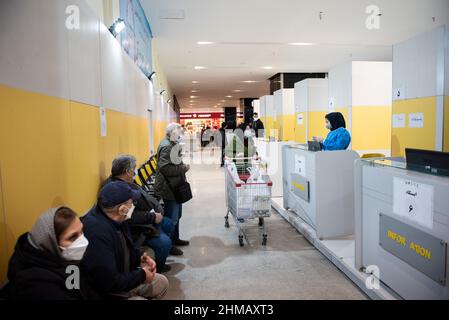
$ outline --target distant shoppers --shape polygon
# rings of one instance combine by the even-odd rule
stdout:
[[[186,183],[186,174],[189,170],[190,166],[183,163],[182,158],[181,149],[179,145],[181,138],[181,134],[180,125],[176,123],[170,123],[166,129],[166,135],[159,145],[157,154],[158,158],[155,186],[155,190],[163,200],[165,205],[165,216],[171,219],[175,227],[172,237],[173,244],[177,246],[184,246],[189,245],[189,241],[179,239],[179,225],[182,214],[182,204],[179,200],[180,195],[176,193],[179,188]],[[174,254],[178,254],[178,250],[182,252],[179,248],[173,248]]]
[[[79,272],[78,265],[89,243],[83,234],[83,225],[78,217],[70,208],[60,207],[49,210],[39,217],[31,231],[20,236],[15,247],[15,250],[9,262],[8,275],[9,281],[2,293],[6,299],[19,300],[81,300],[98,298],[84,280],[83,274]],[[68,288],[68,284],[75,286]],[[69,277],[74,277],[72,281]]]
[[[249,124],[243,123],[234,131],[234,135],[231,141],[226,145],[225,152],[225,156],[229,158],[248,158],[257,157],[257,151],[254,143],[253,136],[253,131]]]
[[[134,201],[138,201],[141,195],[138,191],[132,189],[127,182],[115,181],[105,185],[100,191],[98,202],[82,219],[86,236],[89,240],[89,245],[82,263],[82,268],[86,272],[90,284],[105,298],[140,299],[154,299],[162,298],[168,290],[168,281],[166,277],[156,272],[156,263],[146,254],[141,255],[140,251],[134,247],[128,227],[124,222],[132,217],[134,209]]]
[[[224,165],[225,152],[225,148],[227,143],[226,132],[227,126],[226,122],[224,122],[221,124],[221,128],[219,130],[221,137],[221,167],[225,166]]]
[[[313,137],[313,140],[320,142],[324,151],[329,151],[346,150],[349,146],[351,142],[351,136],[349,132],[346,128],[346,123],[343,115],[339,112],[333,112],[325,116],[326,127],[330,132],[325,139],[318,137]]]
[[[136,168],[136,158],[131,155],[120,155],[113,160],[112,164],[111,175],[103,184],[103,186],[114,181],[126,181],[132,188],[140,193],[140,198],[136,201],[134,213],[131,218],[126,222],[129,226],[134,241],[141,242],[154,250],[158,272],[162,273],[170,271],[170,266],[165,264],[167,258],[172,246],[171,236],[174,230],[174,226],[171,220],[163,216],[164,211],[158,200],[153,197],[142,189],[141,187],[134,183],[134,179]]]
[[[264,137],[264,125],[262,121],[260,119],[258,113],[254,113],[252,127],[255,132],[255,136],[258,138],[260,137]]]

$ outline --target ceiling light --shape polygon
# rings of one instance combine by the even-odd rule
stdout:
[[[170,99],[168,99],[167,102],[169,104],[173,101]]]
[[[316,44],[312,43],[298,42],[294,42],[292,43],[288,43],[289,45],[298,46],[308,46],[314,45]]]
[[[203,66],[202,66],[195,66],[194,69],[197,70],[202,70],[207,68]]]
[[[126,28],[126,25],[123,19],[119,18],[120,19],[117,19],[109,29],[109,30],[113,35],[115,37],[120,33]]]
[[[190,96],[191,99],[193,99],[197,98],[197,96]]]
[[[198,84],[200,82],[196,81],[192,81],[193,84]]]
[[[166,93],[166,90],[162,90],[160,93],[160,95],[162,95]]]
[[[262,68],[262,69],[269,70],[273,69],[273,67],[271,66],[265,66],[263,67]]]
[[[233,96],[226,96],[226,98],[233,98]]]
[[[199,92],[199,90],[193,90],[190,92],[195,93]]]
[[[226,102],[226,100],[221,100],[221,102]]]
[[[238,89],[234,90],[232,91],[234,92],[242,92],[242,90]]]
[[[214,44],[214,42],[204,41],[198,41],[197,44],[200,45],[207,45]]]
[[[254,83],[258,81],[251,80],[242,81],[245,83]]]

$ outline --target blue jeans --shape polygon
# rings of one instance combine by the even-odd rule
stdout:
[[[165,265],[166,261],[172,246],[172,242],[170,237],[172,236],[174,230],[174,226],[172,221],[168,218],[164,217],[160,224],[155,226],[160,230],[160,236],[152,238],[146,240],[145,244],[154,250],[155,254],[155,259],[157,266],[158,271]]]
[[[169,200],[163,199],[165,206],[164,215],[172,220],[174,227],[174,231],[171,238],[172,238],[173,242],[179,239],[179,220],[181,219],[182,215],[182,204],[180,204],[174,200]]]

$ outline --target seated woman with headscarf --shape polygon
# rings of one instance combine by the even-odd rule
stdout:
[[[49,210],[39,217],[32,230],[20,236],[15,247],[15,250],[9,262],[8,273],[8,284],[2,289],[1,296],[6,299],[17,300],[81,300],[98,299],[97,295],[83,280],[77,267],[84,254],[89,242],[83,235],[83,225],[74,211],[65,207],[60,207]]]
[[[329,151],[346,150],[349,146],[351,142],[351,136],[348,130],[346,130],[346,124],[343,115],[339,112],[328,113],[325,117],[326,121],[326,128],[330,131],[325,140],[323,142],[323,139],[318,137],[313,138],[314,141],[319,141],[322,145],[322,149],[325,151]]]

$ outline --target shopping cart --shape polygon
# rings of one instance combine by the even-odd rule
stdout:
[[[259,219],[259,227],[262,232],[262,245],[267,245],[267,236],[264,218],[271,216],[271,195],[272,183],[268,175],[262,175],[263,182],[246,182],[250,176],[248,168],[256,166],[260,167],[264,165],[260,161],[256,161],[251,158],[235,158],[226,160],[225,164],[226,198],[227,213],[225,217],[225,227],[229,229],[229,213],[231,213],[239,232],[239,242],[240,246],[244,245],[243,238],[249,244],[245,231],[248,221],[254,219]]]

